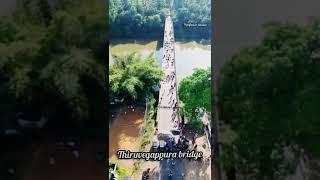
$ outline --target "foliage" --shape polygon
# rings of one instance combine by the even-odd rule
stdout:
[[[150,143],[150,139],[152,136],[154,132],[154,126],[156,110],[155,107],[155,99],[152,97],[149,103],[149,109],[144,126],[143,137],[141,142],[140,149],[141,151],[145,150],[146,145]]]
[[[121,178],[129,175],[129,174],[125,168],[123,167],[117,166],[117,170],[116,168],[118,174],[118,178],[121,179]]]
[[[287,24],[273,23],[266,26],[267,30],[267,34],[259,46],[255,48],[244,49],[234,55],[231,59],[224,67],[218,85],[218,103],[220,118],[230,125],[237,134],[237,138],[233,141],[231,145],[225,145],[223,154],[224,163],[227,169],[231,168],[236,165],[242,174],[249,175],[253,179],[281,179],[288,171],[288,167],[292,166],[292,162],[288,162],[284,157],[284,149],[289,148],[291,152],[296,152],[295,145],[306,149],[309,155],[315,157],[319,157],[320,152],[318,146],[310,139],[318,139],[320,134],[319,114],[317,110],[315,102],[319,100],[319,65],[313,63],[311,56],[312,52],[319,48],[320,36],[319,23],[315,21],[305,26],[300,26],[292,24]]]
[[[155,105],[156,100],[154,98],[152,96],[149,102],[149,109],[144,126],[143,132],[143,136],[140,145],[140,151],[145,151],[146,146],[150,143],[150,139],[153,135],[154,131],[154,124],[156,116],[156,112]],[[142,160],[137,160],[134,162],[133,173],[133,174],[139,171],[141,167]]]
[[[117,174],[119,179],[122,179],[124,177],[129,175],[129,174],[125,168],[121,166],[120,167],[117,163],[116,170]],[[109,174],[111,173],[112,169],[112,167],[114,163],[110,162],[109,163]]]
[[[145,59],[141,59],[140,55],[136,53],[130,53],[132,54],[116,55],[113,56],[114,63],[109,67],[109,87],[112,94],[120,99],[124,98],[127,100],[140,101],[144,102],[146,97],[148,97],[152,91],[152,87],[158,84],[163,76],[163,72],[158,64],[156,64],[155,59],[152,54]]]
[[[10,20],[3,18],[1,19],[0,20],[0,42],[3,43],[8,43],[13,41],[14,40],[15,40],[17,32],[17,27],[15,23]]]
[[[183,108],[184,114],[188,119],[190,124],[198,128],[202,128],[202,123],[200,119],[203,111],[211,112],[211,81],[209,81],[209,77],[211,76],[211,72],[209,68],[207,69],[195,69],[192,75],[185,78],[180,82],[178,91],[179,93],[179,98],[183,103]]]
[[[100,7],[105,5],[96,0],[90,1],[93,5],[88,6],[88,0],[77,1],[77,6],[70,8],[63,8],[59,0],[52,4],[45,0],[38,0],[34,1],[26,0],[18,1],[16,11],[12,17],[0,17],[0,50],[1,54],[0,59],[0,97],[7,97],[8,103],[14,105],[1,115],[13,113],[18,110],[28,111],[25,109],[32,109],[33,113],[49,113],[53,119],[54,114],[67,112],[60,109],[70,109],[70,113],[62,115],[69,121],[72,119],[81,122],[88,120],[101,120],[104,115],[104,96],[105,86],[104,79],[105,75],[104,70],[105,62],[101,53],[101,45],[105,50],[106,20],[102,18],[106,17],[105,12]],[[19,105],[28,107],[23,110],[18,108]],[[70,119],[66,117],[73,117]]]
[[[165,16],[170,14],[173,15],[175,27],[180,34],[192,34],[202,38],[205,37],[209,38],[211,23],[211,1],[207,0],[169,0],[137,0],[133,1],[125,0],[109,0],[109,13],[110,33],[110,37],[127,37],[158,33],[163,31]],[[207,24],[207,27],[201,28],[185,28],[183,24],[189,22]]]

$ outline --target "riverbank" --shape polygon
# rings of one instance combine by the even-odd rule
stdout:
[[[162,47],[163,40],[163,36],[161,33],[161,36],[152,36],[138,37],[140,36],[134,37],[109,37],[108,39],[109,45],[114,45],[126,43],[141,43],[153,41],[157,41],[161,43],[161,46],[159,47]],[[182,37],[175,37],[175,41],[178,42],[186,43],[194,41],[194,42],[206,45],[211,45],[211,38],[200,37],[184,36]]]
[[[190,39],[194,40],[199,39],[206,39],[210,40],[211,39],[211,35],[210,31],[208,31],[204,34],[205,33],[200,33],[196,30],[181,28],[179,28],[175,27],[175,38],[178,39]],[[156,31],[157,32],[147,33],[136,33],[128,35],[125,35],[109,34],[107,39],[112,40],[124,38],[132,38],[132,37],[140,39],[152,39],[156,38],[161,39],[163,38],[163,30],[162,32]],[[113,31],[112,29],[108,32],[112,32]]]
[[[127,107],[126,105],[122,105],[116,109],[112,110],[114,117],[113,122],[109,130],[109,160],[125,168],[129,174],[132,174],[135,160],[131,159],[125,160],[121,160],[117,158],[117,151],[122,150],[139,151],[140,146],[139,146],[142,138],[141,129],[144,123],[144,113],[145,109],[142,107]]]
[[[199,40],[195,41],[178,41],[177,39],[175,46],[176,47],[175,52],[177,68],[176,70],[178,82],[185,77],[192,75],[193,69],[198,68],[206,68],[211,67],[211,43]],[[155,40],[127,39],[119,39],[112,41],[111,39],[109,46],[109,66],[113,63],[112,55],[126,54],[134,52],[140,53],[142,56],[144,58],[148,56],[153,52],[158,64],[161,65],[163,53],[162,50],[162,41]]]

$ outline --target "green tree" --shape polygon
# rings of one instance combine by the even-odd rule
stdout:
[[[319,122],[316,120],[318,115],[313,106],[315,101],[309,101],[312,99],[316,100],[319,86],[317,78],[318,70],[317,65],[313,64],[311,56],[312,52],[316,49],[315,42],[319,42],[319,38],[318,27],[313,24],[302,26],[291,24],[272,23],[266,26],[267,33],[261,44],[257,48],[244,49],[234,55],[228,63],[223,67],[218,86],[218,93],[220,118],[230,125],[237,134],[236,139],[229,145],[225,145],[223,155],[224,163],[227,169],[237,166],[239,171],[252,179],[281,179],[289,172],[290,168],[296,164],[286,159],[284,155],[284,149],[288,149],[293,153],[297,152],[296,145],[307,150],[308,156],[319,157],[319,149],[312,140],[301,140],[304,138],[316,139],[320,136],[315,132],[320,130]]]
[[[53,57],[51,61],[41,70],[40,75],[40,79],[43,83],[44,87],[49,91],[53,91],[59,94],[61,98],[69,103],[69,106],[74,110],[73,112],[77,119],[82,120],[88,118],[89,110],[87,106],[89,102],[88,103],[88,98],[85,92],[85,85],[83,81],[85,78],[89,78],[91,81],[95,81],[101,88],[104,86],[104,73],[103,66],[93,60],[92,54],[86,51],[76,48],[72,48],[68,54]]]
[[[14,16],[10,18],[0,17],[0,97],[6,104],[0,112],[1,116],[4,117],[15,112],[18,105],[23,104],[36,113],[49,113],[53,120],[61,120],[54,115],[61,113],[66,124],[76,120],[80,124],[89,121],[91,125],[99,120],[103,120],[105,116],[104,112],[105,102],[104,98],[106,89],[104,67],[106,66],[101,51],[106,49],[105,38],[107,27],[105,17],[106,7],[97,0],[91,1],[85,0],[77,1],[79,6],[68,6],[71,4],[66,4],[68,12],[58,2],[72,2],[68,0],[55,1],[52,5],[52,9],[47,6],[45,0],[33,1],[26,0],[18,2],[18,8]],[[43,15],[36,14],[40,12],[49,16],[52,12],[52,19],[47,19],[48,26],[42,23],[34,22],[32,18],[37,15],[41,16]],[[25,3],[22,7],[20,3]]]
[[[145,59],[141,59],[140,55],[136,53],[132,53],[128,55],[118,55],[120,56],[113,55],[114,64],[109,67],[109,87],[114,95],[120,99],[125,98],[125,100],[141,101],[144,102],[146,97],[148,97],[152,91],[152,86],[158,85],[163,75],[163,73],[159,65],[155,63],[155,58],[151,55]]]
[[[1,18],[0,21],[0,43],[8,43],[14,40],[15,40],[17,32],[17,28],[15,23],[11,20],[6,20],[8,19]]]
[[[190,122],[191,125],[192,123],[195,127],[202,128],[202,123],[200,119],[202,111],[211,112],[211,82],[208,78],[211,76],[211,72],[209,68],[207,69],[195,69],[192,75],[183,79],[180,83],[178,91],[179,93],[179,99],[183,102],[184,106],[184,113]]]
[[[210,28],[202,28],[197,28],[187,29],[183,27],[183,23],[189,21],[199,23],[207,23],[209,27],[211,23],[210,21],[211,17],[211,1],[207,0],[192,1],[182,0],[177,1],[155,0],[143,0],[128,2],[130,1],[121,1],[113,0],[109,2],[109,10],[110,30],[110,37],[121,37],[130,36],[134,33],[136,37],[139,36],[143,36],[147,33],[157,33],[163,30],[164,20],[165,22],[164,15],[171,14],[175,23],[175,27],[179,30],[175,32],[189,32],[187,34],[197,35],[201,37],[208,36],[210,33]]]

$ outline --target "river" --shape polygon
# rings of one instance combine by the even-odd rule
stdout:
[[[211,67],[211,46],[210,42],[182,41],[177,41],[175,44],[175,50],[177,78],[178,82],[187,76],[191,75],[193,73],[193,69],[198,68],[206,68]],[[113,62],[111,54],[120,54],[134,52],[140,52],[143,58],[148,56],[153,53],[156,59],[156,62],[161,66],[162,56],[162,44],[155,40],[146,41],[128,40],[121,40],[123,41],[110,42],[109,49],[109,65]]]

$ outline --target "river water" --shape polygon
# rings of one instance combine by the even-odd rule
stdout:
[[[211,47],[210,42],[208,43],[192,41],[177,41],[175,44],[175,50],[177,78],[178,82],[187,76],[191,75],[193,73],[193,69],[198,68],[206,68],[211,67]],[[124,54],[132,52],[140,52],[143,58],[148,56],[153,53],[153,55],[156,59],[156,62],[161,66],[162,56],[162,44],[157,41],[143,41],[129,40],[125,40],[120,42],[110,42],[109,49],[109,64],[112,64],[113,60],[112,59],[112,54]]]

